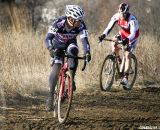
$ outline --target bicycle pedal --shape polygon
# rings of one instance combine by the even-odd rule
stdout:
[[[122,89],[127,90],[131,90],[131,89],[130,85],[126,85],[122,87],[124,88]]]
[[[126,85],[124,82],[121,82],[119,83],[123,86],[127,86]]]
[[[124,88],[126,85],[123,81],[120,81],[120,86],[121,84]]]

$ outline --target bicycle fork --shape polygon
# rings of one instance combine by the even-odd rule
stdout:
[[[62,97],[63,95],[65,82],[64,81],[64,73],[62,73],[61,78],[61,82],[60,86],[59,97]]]
[[[70,81],[70,76],[67,75],[66,77],[64,73],[62,73],[62,75],[61,75],[61,87],[60,86],[59,97],[61,97],[62,98],[64,96],[63,94],[64,94],[65,91],[67,92],[68,98],[70,98],[70,96],[71,94],[70,93],[71,92],[71,81]],[[67,81],[67,86],[66,86],[66,81]],[[67,87],[66,89],[65,87]],[[67,78],[65,79],[65,78]],[[66,80],[67,79],[67,80]]]

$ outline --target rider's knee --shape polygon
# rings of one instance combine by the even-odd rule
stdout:
[[[74,44],[70,44],[72,45],[69,45],[67,49],[67,53],[70,55],[77,56],[79,52],[78,47]]]

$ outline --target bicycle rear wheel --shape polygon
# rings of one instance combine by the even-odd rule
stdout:
[[[62,82],[61,81],[61,86],[59,91],[58,100],[58,119],[60,123],[64,123],[66,121],[70,111],[72,101],[73,91],[72,87],[73,81],[72,75],[71,77],[70,74],[66,74],[69,72],[67,71],[68,72],[63,75],[65,76],[61,78],[64,78],[64,82]],[[62,79],[60,80],[62,81]]]
[[[135,82],[137,75],[137,67],[138,65],[136,56],[133,54],[132,53],[131,60],[131,65],[129,73],[128,81],[128,85],[122,87],[126,90],[131,90]]]
[[[100,87],[102,91],[108,91],[110,90],[114,80],[115,72],[115,57],[112,55],[108,55],[105,59],[102,65],[100,75]]]

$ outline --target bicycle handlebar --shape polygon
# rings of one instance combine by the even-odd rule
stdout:
[[[108,41],[117,43],[118,45],[118,43],[112,40],[113,39],[108,39],[106,38],[102,40],[104,41]],[[102,41],[98,41],[98,43],[101,43]]]
[[[115,41],[111,39],[105,39],[103,40],[108,41],[115,42],[116,46],[118,44],[122,44],[122,40],[116,41]]]
[[[83,63],[82,71],[84,71],[86,67],[88,61],[87,61],[85,56],[82,57],[69,55],[65,55],[64,57],[77,59],[82,60],[84,60],[84,65]]]
[[[116,43],[114,44],[116,45],[121,44],[121,49],[124,50],[124,45],[122,44],[122,40],[117,41],[113,41],[115,40],[105,38],[104,41],[108,41]]]
[[[114,42],[112,39],[104,39],[105,41],[109,41]]]

